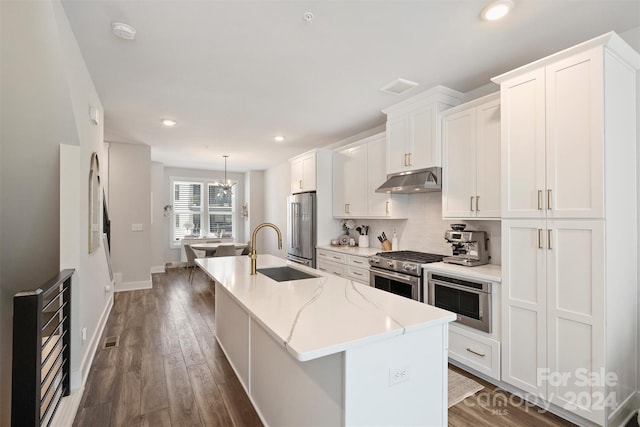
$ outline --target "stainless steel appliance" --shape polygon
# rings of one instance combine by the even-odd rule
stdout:
[[[444,262],[468,266],[475,266],[489,263],[488,248],[488,239],[484,231],[464,231],[464,225],[459,225],[458,229],[446,231],[444,237],[447,242],[451,244],[452,248],[453,256],[443,258]]]
[[[292,261],[315,268],[316,264],[315,252],[316,242],[316,194],[312,192],[292,195],[287,198],[288,205],[287,212],[287,228],[288,232],[287,253],[287,258]]]
[[[370,282],[371,286],[399,295],[419,301],[424,302],[423,289],[423,268],[425,264],[442,261],[443,255],[425,253],[412,251],[390,251],[388,252],[381,252],[369,257],[370,271]]]
[[[492,326],[491,317],[492,313],[491,298],[491,283],[479,280],[473,280],[440,273],[429,272],[427,277],[428,299],[428,304],[453,312],[457,314],[457,322],[488,333],[492,333]]]
[[[439,166],[430,168],[387,175],[387,180],[374,191],[384,193],[411,194],[429,192],[439,192],[442,188],[441,180],[442,170]]]

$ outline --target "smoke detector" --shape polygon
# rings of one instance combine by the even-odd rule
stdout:
[[[112,25],[112,32],[118,37],[122,39],[129,40],[134,40],[136,35],[136,30],[132,26],[125,23],[113,22]]]

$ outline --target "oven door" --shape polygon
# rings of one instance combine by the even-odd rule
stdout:
[[[374,267],[370,267],[370,285],[378,289],[383,290],[418,301],[422,301],[421,288],[421,277],[413,276],[382,269]]]
[[[453,312],[457,314],[457,322],[491,334],[492,328],[491,320],[490,287],[489,283],[479,283],[466,280],[434,275],[430,272],[428,280],[428,304]],[[443,280],[438,280],[433,277],[442,277]],[[457,282],[452,283],[448,281]]]

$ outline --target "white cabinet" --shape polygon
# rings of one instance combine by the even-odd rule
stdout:
[[[317,249],[317,269],[326,272],[345,278],[351,279],[360,283],[369,285],[369,268],[368,257],[359,255],[347,254],[343,252],[339,249],[335,251],[324,249]]]
[[[604,228],[602,220],[514,220],[503,220],[502,229],[503,251],[503,304],[505,308],[502,342],[505,353],[502,368],[502,380],[563,407],[577,404],[579,413],[588,418],[600,418],[597,408],[592,409],[585,405],[586,400],[570,401],[581,393],[588,397],[605,396],[604,384],[587,385],[578,374],[582,368],[589,372],[605,372],[604,300],[605,296],[604,257]],[[565,381],[550,381],[547,376],[552,372],[568,375]]]
[[[500,161],[501,157],[500,132],[500,106],[499,93],[496,93],[453,108],[444,113],[442,119],[443,160],[443,217],[468,219],[485,218],[501,218],[500,205]]]
[[[334,153],[334,163],[333,167],[334,173],[334,190],[333,215],[336,217],[354,217],[359,218],[367,215],[367,195],[368,190],[367,173],[367,146],[364,144],[342,150]]]
[[[383,110],[387,117],[386,133],[387,137],[387,148],[386,171],[389,174],[438,166],[442,166],[441,157],[440,128],[440,115],[442,111],[459,104],[463,94],[442,86],[438,86],[393,106]]]
[[[376,193],[375,190],[386,181],[385,162],[386,141],[385,136],[381,133],[354,143],[333,153],[333,216],[339,218],[387,218],[392,219],[407,218],[408,195],[400,194]]]
[[[468,330],[453,323],[449,324],[449,358],[461,363],[495,379],[500,381],[500,341]]]
[[[632,321],[637,315],[637,272],[636,119],[636,71],[640,66],[640,56],[612,32],[493,79],[501,84],[502,130],[502,263],[503,272],[502,380],[599,425],[618,425],[632,409],[631,404],[637,369],[638,324]]]
[[[292,194],[304,192],[315,191],[316,189],[316,152],[312,151],[297,157],[290,160],[291,168],[291,190]]]
[[[604,206],[603,177],[605,135],[603,131],[604,112],[603,103],[604,78],[603,55],[601,48],[595,48],[568,57],[553,63],[506,80],[501,83],[503,123],[502,171],[508,171],[503,182],[502,217],[557,218],[604,218]]]

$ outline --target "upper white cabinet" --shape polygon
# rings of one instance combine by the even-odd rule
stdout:
[[[637,141],[636,72],[640,67],[640,56],[613,32],[596,38],[493,79],[501,85],[502,131],[502,215],[502,305],[502,380],[553,403],[598,425],[618,425],[634,409],[631,404],[637,369],[638,323],[632,320],[637,317],[637,192],[636,159]],[[614,375],[616,381],[604,381]]]
[[[406,218],[407,212],[407,195],[401,194],[376,193],[375,190],[386,180],[385,161],[386,139],[382,133],[364,139],[339,150],[333,153],[333,216],[339,218]]]
[[[447,110],[442,117],[443,165],[443,218],[501,218],[500,204],[500,160],[501,156],[500,133],[500,94],[496,93]]]
[[[459,104],[463,94],[442,86],[437,86],[393,106],[383,110],[387,117],[386,131],[387,137],[387,148],[386,173],[389,174],[432,167],[442,166],[440,136],[440,112]]]
[[[503,138],[502,169],[507,172],[503,185],[503,217],[516,218],[604,218],[604,152],[606,143],[614,143],[617,136],[612,129],[604,129],[605,72],[602,48],[593,48],[559,60],[555,62],[501,81],[503,118],[502,131]]]
[[[313,191],[316,191],[316,152],[314,151],[303,154],[290,160],[291,168],[291,194]]]
[[[367,180],[367,146],[364,144],[342,150],[334,153],[334,185],[333,214],[337,217],[345,216],[360,217],[367,215],[367,193],[368,189]]]

